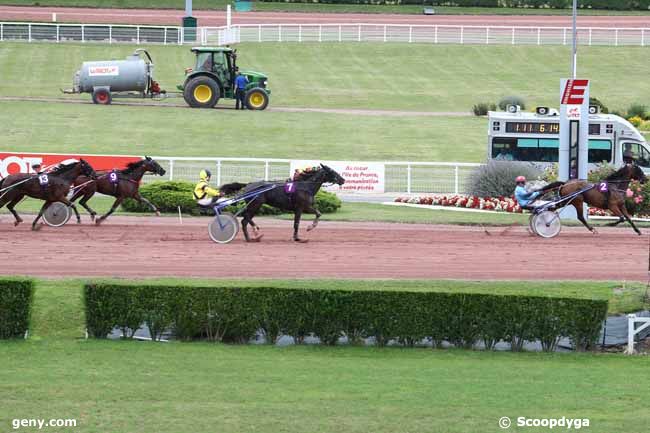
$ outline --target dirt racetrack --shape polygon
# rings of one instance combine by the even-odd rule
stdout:
[[[242,13],[233,13],[233,24],[298,24],[345,23],[437,25],[550,26],[571,27],[571,16],[543,15],[509,16],[499,15],[427,15],[389,14],[317,13],[247,12]],[[52,13],[56,13],[58,22],[93,23],[179,25],[184,14],[183,9],[116,9],[48,7],[0,6],[0,20],[13,21],[51,21]],[[648,27],[650,23],[650,16],[589,16],[579,15],[577,24],[582,27]],[[224,26],[226,22],[226,11],[194,10],[193,14],[198,20],[199,26]]]
[[[290,241],[292,222],[259,218],[265,236],[261,243],[244,243],[241,233],[231,244],[217,245],[209,239],[207,231],[208,218],[184,218],[182,226],[175,217],[112,217],[100,227],[90,225],[87,218],[82,226],[70,222],[62,228],[43,227],[39,232],[31,232],[29,223],[14,228],[10,214],[0,217],[0,233],[6,246],[0,252],[0,274],[51,277],[87,276],[130,277],[185,276],[219,278],[257,277],[274,278],[391,278],[518,279],[628,280],[645,281],[648,275],[648,234],[640,237],[628,229],[600,229],[599,235],[592,235],[581,227],[565,228],[556,239],[546,240],[529,235],[523,227],[489,227],[490,236],[480,227],[447,226],[376,223],[345,223],[324,221],[311,233],[302,232],[308,243],[300,244]]]

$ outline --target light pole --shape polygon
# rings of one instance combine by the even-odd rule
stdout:
[[[572,23],[573,27],[572,32],[573,35],[572,40],[572,78],[576,79],[577,71],[577,0],[573,0]]]

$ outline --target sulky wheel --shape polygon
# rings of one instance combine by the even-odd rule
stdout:
[[[98,89],[93,91],[92,96],[93,103],[98,104],[105,105],[109,105],[112,101],[112,97],[110,91],[106,89]]]
[[[67,223],[71,216],[70,208],[62,202],[54,202],[44,211],[43,215],[43,219],[46,224],[51,227],[60,227]]]
[[[229,213],[222,213],[215,216],[215,217],[210,223],[208,227],[210,238],[217,243],[223,244],[231,242],[236,236],[239,230],[239,224],[237,218],[233,215]]]
[[[183,95],[186,102],[190,107],[197,108],[211,108],[216,105],[220,96],[220,91],[218,83],[212,78],[205,76],[199,76],[189,80],[185,85]]]
[[[259,88],[259,87],[248,90],[245,95],[245,102],[247,107],[252,110],[264,110],[268,106],[269,100],[269,95],[263,88]]]
[[[561,221],[559,216],[556,212],[547,210],[533,216],[532,224],[534,225],[533,231],[538,235],[544,238],[551,238],[557,236],[561,230]]]

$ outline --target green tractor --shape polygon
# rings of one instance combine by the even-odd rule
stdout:
[[[188,105],[195,108],[211,108],[215,106],[220,98],[235,99],[234,84],[237,69],[236,62],[236,50],[224,47],[213,48],[209,47],[195,47],[190,50],[196,54],[196,62],[195,67],[187,70],[184,84],[177,87],[183,92],[183,96]],[[267,76],[258,72],[241,70],[240,72],[248,78],[249,83],[246,89],[245,98],[245,105],[252,110],[264,110],[268,105],[270,92],[267,88]]]

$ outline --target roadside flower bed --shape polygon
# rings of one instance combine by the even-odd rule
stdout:
[[[411,197],[397,197],[394,202],[428,205],[486,210],[499,212],[518,213],[524,213],[529,212],[521,208],[513,197],[487,197],[483,198],[475,196],[455,195],[431,195],[433,196]],[[611,212],[596,208],[588,208],[589,216],[611,216]]]

